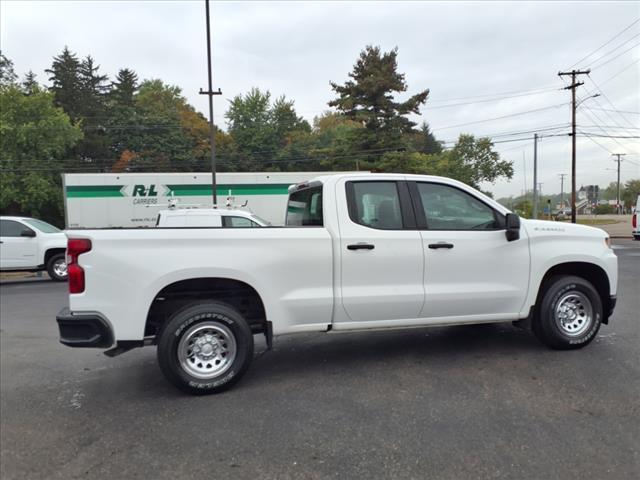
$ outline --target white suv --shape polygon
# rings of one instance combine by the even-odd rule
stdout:
[[[56,227],[38,219],[22,217],[1,216],[0,221],[0,271],[47,271],[53,281],[67,281],[67,269],[65,255],[67,240],[66,235]]]

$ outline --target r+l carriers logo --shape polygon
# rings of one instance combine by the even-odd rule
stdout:
[[[156,186],[152,184],[147,186],[138,184],[133,187],[132,197],[134,197],[133,202],[135,204],[147,204],[149,205],[158,203],[158,194],[155,188]]]

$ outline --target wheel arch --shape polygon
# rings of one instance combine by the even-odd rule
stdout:
[[[590,282],[599,294],[603,308],[603,323],[607,324],[610,313],[612,309],[610,291],[610,284],[608,276],[603,268],[593,263],[579,261],[567,262],[554,265],[547,270],[542,278],[538,288],[538,292],[535,305],[539,305],[548,284],[548,280],[555,276],[569,275],[580,277]]]
[[[194,302],[210,300],[220,301],[228,304],[237,310],[248,321],[253,333],[263,333],[268,331],[268,324],[265,306],[261,296],[254,287],[245,282],[235,279],[220,277],[200,277],[188,279],[178,280],[167,285],[157,292],[147,312],[144,331],[145,337],[157,337],[166,321],[177,311]]]
[[[65,248],[55,247],[50,247],[45,250],[44,259],[44,261],[45,269],[50,259],[54,256],[59,254],[63,254],[67,253]]]

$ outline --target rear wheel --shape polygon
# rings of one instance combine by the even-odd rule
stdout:
[[[51,279],[58,282],[67,281],[68,277],[66,259],[64,253],[60,253],[52,256],[47,263],[47,272]]]
[[[582,278],[574,276],[557,276],[549,279],[546,283],[546,287],[533,322],[533,330],[538,339],[543,343],[555,349],[575,349],[584,347],[594,339],[600,327],[603,315],[602,302],[598,293],[590,282]]]
[[[192,304],[174,314],[162,330],[158,344],[157,354],[161,369],[166,378],[178,388],[188,393],[197,394],[217,393],[230,387],[241,378],[250,365],[253,355],[253,337],[250,327],[239,313],[227,304],[214,302]]]

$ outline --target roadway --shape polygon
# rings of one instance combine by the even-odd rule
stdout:
[[[504,324],[361,333],[309,334],[276,338],[275,350],[257,357],[246,377],[230,391],[216,396],[192,397],[178,392],[163,379],[155,360],[155,348],[138,349],[111,360],[96,350],[70,349],[59,345],[55,315],[66,303],[66,285],[44,281],[4,284],[0,289],[0,478],[8,479],[133,478],[451,478],[535,478],[556,479],[605,478],[640,478],[640,242],[617,240],[615,249],[620,258],[620,285],[618,306],[609,326],[603,326],[596,340],[582,351],[556,352],[541,346],[530,333]]]

